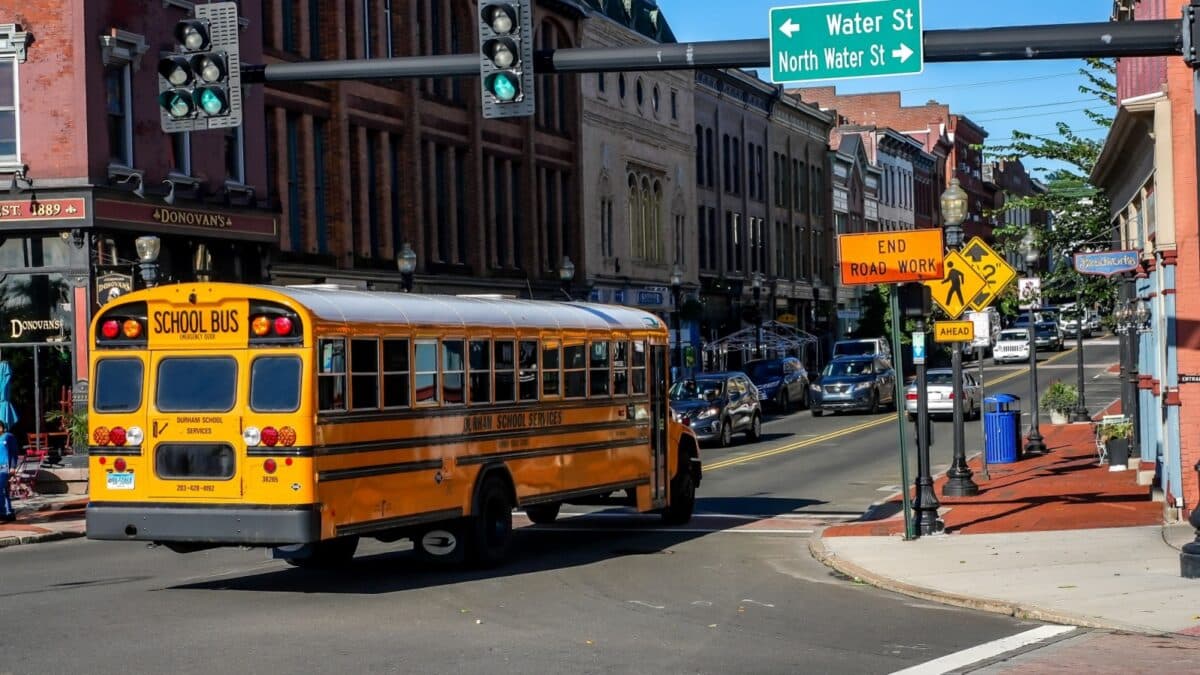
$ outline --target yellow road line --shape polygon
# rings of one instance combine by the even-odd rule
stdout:
[[[753,453],[748,455],[721,460],[704,466],[704,471],[708,472],[755,461],[809,447],[855,433],[890,423],[895,422],[895,414],[887,414],[882,417],[815,437],[780,447]],[[1030,369],[1026,367],[996,379],[985,384],[993,385],[1005,382],[1028,373]],[[1065,357],[1074,352],[1072,348],[1042,362],[1048,364]]]

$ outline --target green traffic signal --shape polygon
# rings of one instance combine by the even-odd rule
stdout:
[[[194,107],[192,99],[189,93],[185,90],[176,89],[167,91],[162,93],[159,98],[160,105],[167,113],[171,117],[177,120],[184,119],[191,116],[194,111]]]
[[[518,83],[507,73],[496,73],[489,78],[488,85],[489,90],[500,102],[509,102],[515,100],[519,92]]]
[[[228,102],[223,89],[219,87],[202,87],[196,90],[195,97],[198,107],[209,117],[221,115],[228,111]]]

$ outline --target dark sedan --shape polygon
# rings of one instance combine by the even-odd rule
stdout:
[[[824,412],[853,411],[878,412],[883,405],[893,410],[896,404],[895,389],[895,371],[885,359],[872,356],[840,357],[830,362],[823,370],[820,376],[810,386],[810,404],[813,417],[820,417]]]
[[[761,436],[762,411],[759,395],[755,386],[745,374],[740,372],[708,373],[676,382],[670,389],[670,406],[675,419],[690,426],[700,441],[716,440],[723,448],[731,443],[733,434],[744,432],[748,440],[757,441]]]
[[[758,389],[763,400],[768,401],[784,413],[789,412],[795,404],[802,409],[808,407],[808,391],[809,381],[808,374],[799,359],[792,357],[771,359],[760,359],[747,362],[743,369]]]

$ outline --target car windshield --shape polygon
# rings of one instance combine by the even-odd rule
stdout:
[[[710,401],[721,397],[724,386],[724,379],[687,379],[675,383],[670,390],[670,401]]]
[[[842,342],[835,344],[834,351],[834,356],[839,356],[848,355],[848,356],[873,354],[875,351],[875,344],[869,341],[856,341],[852,342]]]
[[[953,382],[953,374],[950,372],[931,372],[927,374],[927,385],[930,386],[939,385],[952,386]]]
[[[1001,332],[999,340],[1004,341],[1019,341],[1028,339],[1028,334],[1025,330],[1017,331],[1007,330]]]
[[[781,361],[762,361],[747,364],[746,368],[747,373],[755,383],[772,380],[783,376],[783,366]]]
[[[1038,337],[1053,337],[1055,333],[1054,327],[1051,325],[1039,325],[1036,330]]]
[[[823,371],[823,375],[836,377],[841,376],[854,376],[871,374],[872,370],[872,361],[868,360],[847,360],[843,361],[835,361],[828,364]]]

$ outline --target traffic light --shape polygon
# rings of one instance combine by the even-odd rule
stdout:
[[[902,316],[908,318],[922,318],[928,316],[932,311],[932,301],[930,288],[923,283],[905,283],[898,286],[899,296],[899,303],[902,309]]]
[[[481,50],[481,62],[480,71],[482,91],[483,114],[484,118],[496,118],[533,115],[534,109],[534,83],[532,13],[531,0],[507,0],[499,1],[481,0],[479,19],[479,42]]]
[[[238,34],[238,12],[236,2],[219,2],[195,6],[195,18],[182,20],[174,28],[175,51],[164,55],[158,63],[160,116],[163,131],[170,133],[241,126],[242,119],[242,99]]]

